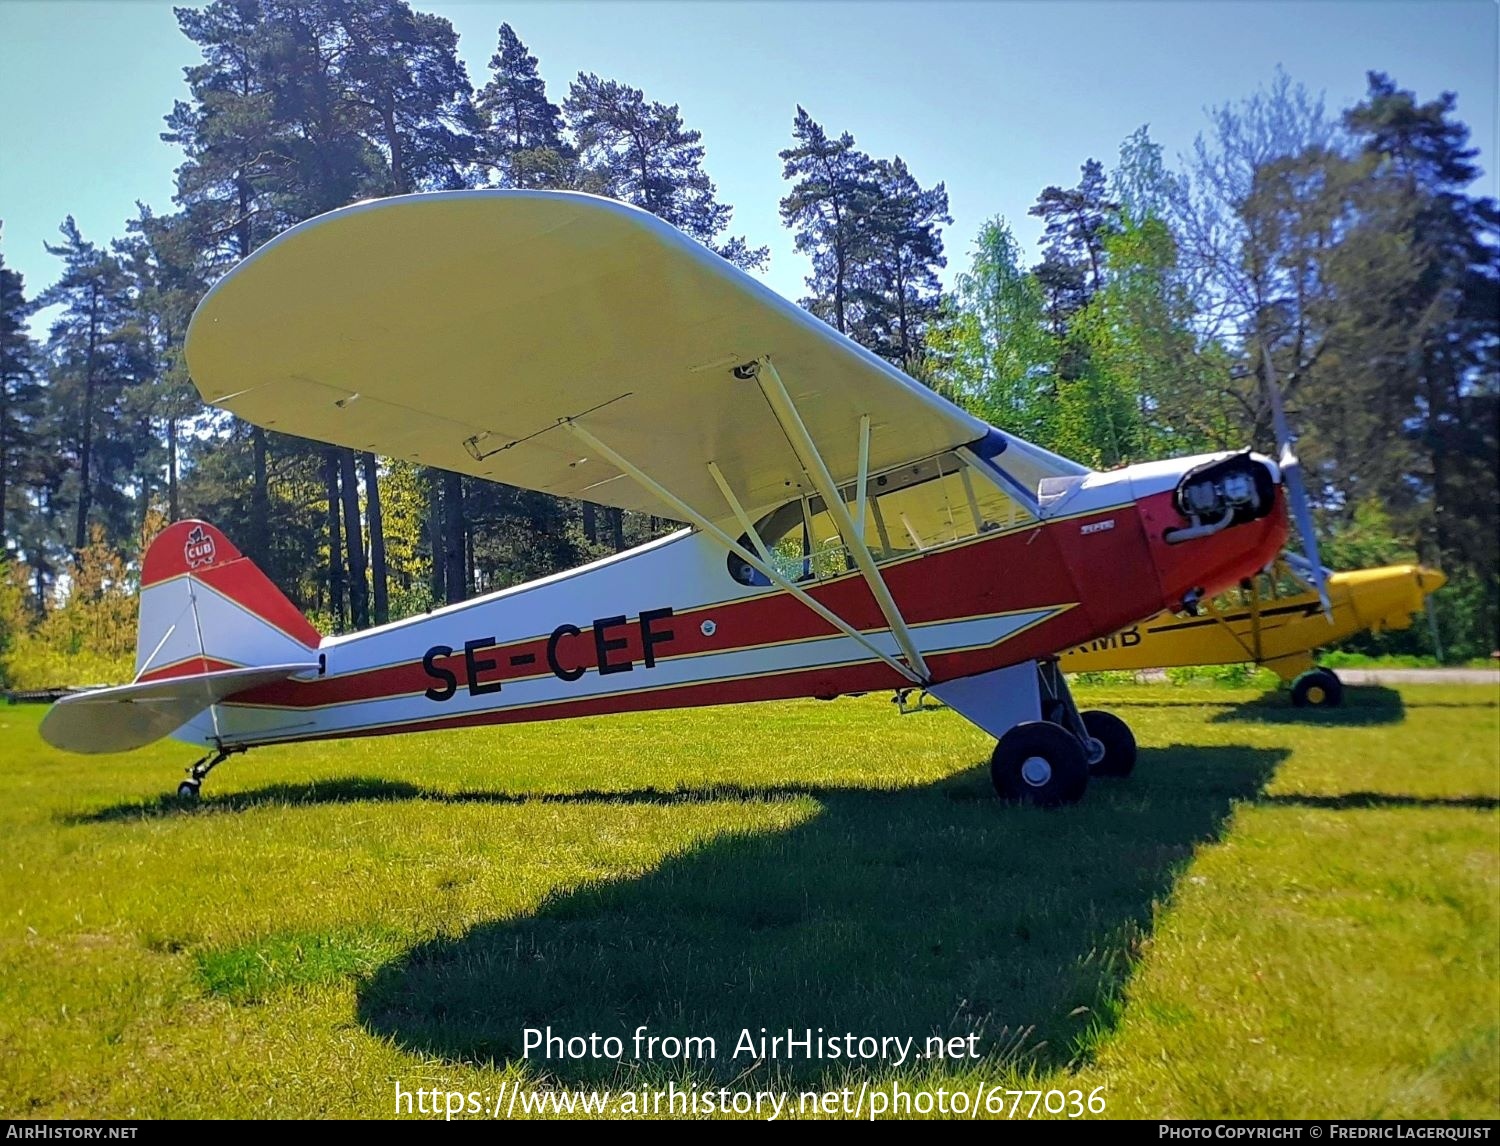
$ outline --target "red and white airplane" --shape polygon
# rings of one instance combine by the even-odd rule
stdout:
[[[688,522],[682,531],[584,567],[362,632],[322,637],[264,575],[210,524],[185,520],[162,532],[143,559],[135,681],[64,698],[41,727],[50,744],[85,753],[129,750],[168,735],[209,747],[179,791],[194,796],[206,772],[231,754],[268,744],[680,707],[923,687],[998,739],[991,771],[1000,794],[1047,805],[1077,800],[1092,773],[1127,774],[1136,754],[1129,728],[1107,712],[1078,713],[1053,655],[1228,587],[1272,562],[1286,541],[1295,459],[1223,452],[1096,473],[990,426],[936,395],[653,216],[614,201],[562,192],[477,191],[406,196],[353,205],[294,227],[239,264],[200,303],[187,340],[189,371],[205,400],[263,427],[521,487]]]

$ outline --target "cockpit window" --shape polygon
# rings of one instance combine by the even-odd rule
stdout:
[[[1033,520],[1031,513],[1007,492],[983,464],[968,460],[959,452],[950,452],[875,475],[868,479],[863,537],[878,563],[897,559],[995,530],[1013,528]],[[805,496],[780,506],[757,522],[755,532],[769,554],[770,564],[780,575],[793,582],[823,580],[855,569],[853,559],[821,497]],[[735,554],[729,554],[730,575],[745,585],[768,585],[769,580]],[[853,483],[840,491],[852,517],[857,511],[857,492]],[[755,552],[756,542],[747,533],[739,543]]]

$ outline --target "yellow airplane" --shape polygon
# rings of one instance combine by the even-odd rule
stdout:
[[[1318,594],[1295,559],[1288,558],[1241,585],[1239,591],[1202,604],[1197,615],[1163,613],[1114,634],[1073,649],[1061,656],[1060,667],[1066,672],[1145,669],[1249,662],[1269,668],[1292,686],[1293,704],[1335,707],[1342,701],[1343,684],[1333,671],[1315,666],[1314,650],[1361,632],[1406,629],[1424,608],[1426,599],[1446,582],[1445,574],[1413,563],[1329,574],[1326,581],[1331,613],[1325,617]],[[1279,591],[1289,579],[1307,590],[1288,594]]]

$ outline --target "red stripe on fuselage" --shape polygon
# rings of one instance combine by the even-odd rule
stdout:
[[[1129,507],[985,538],[885,565],[881,571],[910,625],[1070,605],[1081,599],[1054,540],[1061,530],[1077,531],[1079,523],[1111,516],[1133,517]],[[733,651],[838,635],[837,630],[785,591],[770,591],[760,596],[691,607],[653,624],[655,630],[671,634],[671,640],[653,646],[657,660]],[[263,706],[304,708],[415,694],[439,683],[415,656],[409,661],[306,682],[276,682],[237,696],[236,700]],[[644,655],[637,617],[641,610],[673,604],[667,601],[618,601],[601,597],[590,615],[548,618],[552,625],[573,624],[582,633],[559,638],[556,655],[564,669],[598,670],[592,622],[598,617],[627,614],[629,622],[608,632],[628,644],[609,655],[615,663],[629,659],[642,672]],[[434,666],[455,674],[462,689],[468,682],[463,643],[497,634],[481,631],[484,625],[506,623],[503,606],[477,606],[444,622],[436,620],[412,627],[412,641],[428,648],[440,643],[456,650],[434,660]],[[1071,609],[1044,626],[1049,637],[1007,641],[980,671],[1065,647],[1100,624],[1111,633],[1118,625],[1117,609],[1099,605],[1102,621],[1091,621],[1088,610]],[[856,572],[807,589],[813,597],[860,630],[884,630],[884,619],[861,577]],[[481,674],[486,684],[547,674],[547,633],[477,650],[476,656],[499,663]],[[1161,606],[1140,530],[1124,528],[1101,534],[1096,549],[1115,570],[1116,589],[1133,575],[1118,568],[1122,562],[1146,574],[1147,614]],[[512,602],[516,615],[525,615],[521,597]],[[713,635],[702,633],[704,620],[714,621]],[[906,683],[887,667],[896,684]],[[329,656],[336,671],[338,652]],[[513,666],[512,658],[531,659]]]
[[[844,694],[890,690],[910,684],[882,661],[841,667],[786,671],[757,676],[701,682],[544,704],[458,713],[450,716],[385,725],[369,725],[276,740],[285,743],[567,719],[577,717],[811,697],[829,699]],[[972,675],[994,666],[994,650],[977,650],[927,658],[929,667],[949,678]],[[1042,655],[1041,646],[1052,647],[1053,639],[1033,637],[1042,625],[1004,644],[1008,651],[1012,644],[1031,648],[1031,653],[1007,658],[1006,664]]]

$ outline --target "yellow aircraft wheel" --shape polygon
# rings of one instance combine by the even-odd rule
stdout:
[[[1337,675],[1329,670],[1320,668],[1301,674],[1292,685],[1292,704],[1297,707],[1338,707],[1343,698],[1343,685]]]

